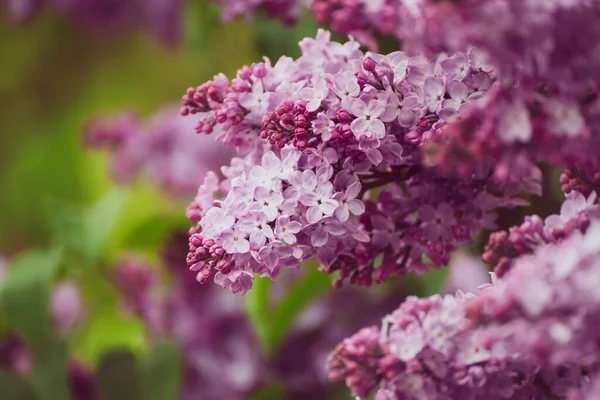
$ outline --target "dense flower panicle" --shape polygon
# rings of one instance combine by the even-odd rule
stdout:
[[[258,12],[264,12],[268,17],[280,19],[282,23],[287,25],[294,24],[298,19],[311,0],[209,0],[223,8],[223,18],[227,23],[237,17],[251,18]]]
[[[431,150],[435,155],[433,164],[445,165],[449,164],[470,165],[483,155],[495,158],[499,164],[510,168],[512,158],[518,155],[532,161],[545,161],[568,167],[597,169],[600,162],[597,151],[600,139],[596,126],[599,119],[598,81],[600,66],[598,47],[600,32],[598,15],[600,3],[594,0],[561,1],[513,0],[480,0],[453,2],[447,1],[419,0],[409,7],[412,23],[401,23],[406,28],[401,36],[409,48],[437,51],[460,51],[475,45],[483,61],[494,68],[498,80],[489,91],[489,101],[480,108],[471,108],[460,124],[456,124]]]
[[[538,247],[533,253],[522,256],[515,260],[512,267],[495,290],[484,293],[469,305],[471,319],[481,327],[489,344],[500,343],[506,349],[520,352],[539,365],[582,364],[589,373],[593,373],[597,368],[600,357],[599,339],[596,324],[600,311],[600,301],[598,296],[600,248],[600,221],[597,217],[591,219],[585,232],[575,231],[565,239]]]
[[[520,160],[518,171],[498,169],[484,159],[467,171],[426,167],[422,153],[423,144],[441,135],[456,123],[457,117],[485,99],[487,90],[495,79],[494,74],[481,69],[473,52],[438,57],[432,61],[398,52],[386,56],[359,52],[357,42],[333,43],[328,33],[320,30],[316,39],[304,39],[300,44],[302,56],[297,60],[282,57],[273,67],[269,61],[240,69],[231,84],[222,74],[197,88],[189,88],[183,99],[182,115],[195,115],[197,133],[214,134],[219,142],[236,147],[243,156],[222,169],[226,179],[220,183],[214,174],[208,174],[187,214],[196,225],[191,231],[188,267],[197,272],[200,283],[211,279],[234,292],[247,292],[256,273],[274,278],[283,267],[298,267],[301,260],[316,256],[327,273],[341,271],[336,286],[347,280],[360,286],[383,281],[391,274],[418,272],[448,264],[450,252],[484,229],[494,228],[493,209],[527,204],[513,197],[521,190],[539,193],[540,171],[526,160]],[[374,201],[366,200],[371,189],[385,187]],[[378,269],[374,263],[377,258],[384,260]]]
[[[139,28],[145,29],[154,37],[163,44],[171,47],[179,44],[181,37],[181,18],[185,4],[184,0],[146,0],[142,1],[92,0],[5,0],[5,5],[9,18],[15,22],[23,23],[29,21],[45,8],[49,8],[52,12],[69,17],[84,28],[94,34],[111,35]]]
[[[595,189],[590,191],[587,197],[576,191],[569,191],[561,207],[560,214],[550,215],[544,221],[537,215],[528,216],[521,225],[512,227],[507,231],[501,231],[491,234],[483,255],[483,261],[495,264],[494,271],[500,278],[511,268],[513,261],[522,255],[535,253],[541,246],[551,243],[555,243],[576,232],[585,232],[589,225],[591,218],[600,216],[600,208],[598,204],[598,193]]]
[[[561,189],[566,195],[573,191],[577,191],[585,196],[589,196],[593,190],[596,194],[600,193],[600,171],[591,168],[581,167],[580,168],[574,167],[566,169],[560,176]]]
[[[477,0],[455,1],[418,0],[404,3],[406,21],[401,21],[401,37],[406,41],[406,45],[420,50],[427,49],[433,52],[448,51],[462,51],[471,46],[475,46],[503,73],[515,74],[524,84],[562,86],[563,91],[582,88],[568,87],[574,83],[584,84],[597,78],[598,59],[597,55],[599,31],[597,14],[600,4],[597,0]]]
[[[88,124],[86,131],[85,142],[88,147],[107,147],[111,152],[111,173],[116,181],[124,183],[131,181],[141,174],[147,175],[161,187],[175,197],[194,193],[207,171],[217,168],[228,160],[233,152],[211,140],[190,140],[193,136],[191,121],[179,116],[176,109],[172,107],[164,107],[147,123],[142,122],[138,116],[130,112],[123,112],[110,116],[95,119]]]
[[[486,348],[478,332],[465,330],[469,325],[464,304],[476,295],[459,292],[456,297],[449,295],[420,299],[410,297],[393,313],[384,319],[382,327],[364,328],[355,335],[343,341],[329,357],[328,365],[331,380],[345,380],[355,396],[368,396],[377,388],[376,399],[400,400],[471,399],[548,399],[547,394],[557,390],[556,386],[560,384],[553,372],[538,368],[516,352],[508,353],[499,348]],[[481,291],[494,290],[487,287]],[[579,387],[575,381],[572,387]]]
[[[355,396],[368,396],[377,389],[376,399],[398,400],[461,399],[490,399],[557,400],[593,398],[584,397],[589,390],[590,377],[597,369],[597,338],[593,327],[594,309],[597,305],[590,305],[586,312],[571,311],[577,308],[561,308],[561,304],[540,314],[517,317],[519,307],[505,301],[508,282],[480,286],[477,294],[457,293],[456,297],[448,295],[419,299],[411,296],[398,309],[383,320],[382,327],[365,328],[340,343],[329,357],[328,368],[332,381],[344,380]],[[534,271],[526,282],[522,275],[513,277],[513,296],[521,298],[528,307],[534,307],[541,296],[549,302],[560,303],[563,299],[558,288],[550,300],[538,285],[534,289],[532,277],[539,279]],[[488,326],[474,325],[471,319],[475,309],[483,310],[487,318],[513,315],[514,322]],[[588,298],[594,283],[590,283],[581,299]],[[571,291],[565,295],[576,301]],[[548,258],[557,257],[552,251]],[[519,288],[515,283],[520,280]]]

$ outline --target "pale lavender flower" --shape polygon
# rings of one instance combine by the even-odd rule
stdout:
[[[302,89],[299,94],[300,98],[301,98],[307,102],[306,107],[306,111],[313,112],[319,109],[323,100],[325,100],[329,92],[328,86],[323,78],[319,77],[314,83],[314,87],[307,87]]]
[[[355,182],[347,188],[343,195],[339,194],[338,199],[339,205],[335,212],[335,216],[342,222],[346,222],[351,214],[358,216],[365,212],[365,207],[363,202],[357,198],[361,191],[362,186],[359,182]]]
[[[353,121],[350,127],[356,138],[359,139],[363,136],[371,134],[380,139],[385,136],[385,127],[383,122],[378,117],[382,115],[385,109],[380,102],[372,100],[367,104],[361,100],[356,99],[350,104],[350,111],[358,117]]]
[[[297,240],[294,234],[297,234],[302,229],[302,225],[296,221],[292,221],[289,216],[281,215],[277,220],[275,231],[276,236],[288,244],[294,244]]]

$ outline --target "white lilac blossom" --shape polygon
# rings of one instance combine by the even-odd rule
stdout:
[[[111,153],[110,168],[112,177],[118,182],[127,183],[142,175],[149,177],[161,188],[174,197],[179,197],[195,193],[198,186],[202,182],[207,171],[217,168],[228,160],[233,152],[211,140],[201,140],[191,141],[193,124],[178,114],[176,108],[167,106],[159,110],[151,120],[144,122],[134,112],[124,111],[108,116],[98,117],[89,122],[85,134],[85,145],[92,148],[108,148]]]
[[[221,170],[226,180],[218,181],[214,173],[208,173],[186,215],[196,225],[191,231],[188,265],[202,283],[212,279],[235,292],[245,293],[251,287],[255,274],[275,278],[282,268],[299,266],[302,260],[317,256],[323,270],[329,273],[340,271],[336,286],[348,279],[352,284],[369,285],[374,281],[383,282],[390,274],[419,273],[448,263],[450,252],[484,229],[494,228],[494,208],[527,204],[513,197],[521,191],[539,191],[539,169],[523,160],[513,171],[497,173],[492,163],[481,160],[471,173],[426,167],[422,153],[424,144],[452,127],[464,107],[483,101],[488,87],[481,82],[495,82],[495,76],[470,60],[477,59],[472,51],[430,59],[410,56],[401,52],[384,55],[360,52],[358,43],[352,40],[344,44],[331,42],[329,33],[321,30],[315,39],[305,39],[299,44],[303,55],[297,60],[283,57],[273,65],[270,61],[243,67],[231,82],[223,75],[185,92],[181,113],[196,121],[196,131],[200,134],[213,134],[218,142],[236,148],[240,154]],[[462,69],[447,60],[463,60],[466,66]],[[280,220],[291,224],[293,233],[281,226]],[[373,199],[367,200],[373,189],[382,189]],[[374,259],[383,258],[382,266],[375,268]],[[385,227],[380,222],[383,218],[390,221]]]

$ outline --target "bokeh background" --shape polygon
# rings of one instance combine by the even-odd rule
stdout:
[[[105,386],[101,396],[84,391],[78,398],[145,399],[165,400],[178,397],[183,383],[182,372],[173,373],[182,358],[171,354],[168,345],[157,345],[149,335],[146,321],[123,312],[119,293],[110,277],[111,270],[123,254],[135,254],[144,259],[150,269],[160,263],[163,245],[175,232],[185,232],[189,225],[185,217],[185,207],[191,199],[168,197],[148,179],[139,179],[125,187],[115,184],[108,172],[109,153],[84,148],[83,131],[92,118],[125,109],[133,110],[148,118],[162,106],[178,101],[188,86],[195,86],[222,72],[231,78],[240,66],[260,61],[264,54],[275,61],[280,55],[298,56],[298,40],[316,34],[317,26],[308,15],[292,28],[262,17],[223,24],[219,8],[200,0],[187,3],[182,26],[183,38],[178,48],[167,48],[140,31],[112,35],[87,33],[74,21],[47,11],[24,23],[15,23],[0,9],[0,253],[9,260],[0,297],[0,366],[5,358],[15,359],[11,339],[14,334],[29,353],[25,366],[0,369],[0,399],[64,399],[60,382],[69,373],[66,360],[74,359],[94,375],[95,386]],[[285,278],[280,287],[264,283],[245,298],[245,310],[260,344],[254,345],[264,359],[274,358],[265,347],[277,337],[287,337],[288,353],[269,363],[275,372],[239,398],[268,399],[295,398],[281,377],[291,363],[304,370],[323,360],[303,360],[301,355],[319,336],[295,338],[288,328],[315,299],[331,296],[330,281],[324,273],[302,278]],[[51,324],[49,293],[55,283],[67,279],[78,284],[86,318],[65,336],[58,336]],[[446,271],[433,271],[424,278],[403,280],[399,286],[412,293],[428,294],[438,292]],[[367,322],[359,316],[347,332],[340,331],[330,342],[334,344],[345,335],[395,309],[400,295],[391,300],[387,298]],[[282,288],[293,279],[300,279],[285,306],[271,315],[263,298],[281,296]],[[141,382],[151,387],[140,395],[128,379],[135,374],[132,357],[147,361]],[[349,398],[349,394],[344,389],[322,391],[305,398]],[[355,315],[356,310],[345,310],[343,297],[336,305],[337,314]],[[214,363],[214,380],[232,367]],[[205,392],[191,398],[210,400],[229,397],[212,397]],[[239,330],[235,325],[217,329]],[[334,327],[320,323],[335,334]],[[185,252],[180,267],[185,270]],[[373,292],[387,292],[385,286]],[[195,326],[201,332],[209,327]],[[296,382],[297,387],[311,383]]]

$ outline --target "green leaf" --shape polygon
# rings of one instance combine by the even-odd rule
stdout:
[[[112,308],[108,309],[99,310],[90,322],[81,333],[81,335],[76,345],[78,354],[81,358],[90,362],[94,362],[100,359],[105,352],[115,348],[122,348],[137,354],[143,353],[147,348],[145,329],[143,323],[139,320],[122,315]]]
[[[141,368],[135,355],[128,351],[123,349],[113,350],[105,354],[98,368],[97,379],[100,399],[105,400],[146,400],[142,395],[142,382],[140,381],[139,374]]]
[[[295,320],[305,308],[317,298],[331,289],[331,277],[317,269],[316,265],[307,265],[303,273],[286,292],[285,296],[275,307],[269,300],[269,293],[272,285],[270,280],[263,278],[256,279],[252,289],[245,296],[245,302],[246,310],[259,341],[264,354],[270,355],[277,350],[282,343]]]
[[[271,314],[271,305],[269,301],[269,294],[272,283],[268,278],[262,278],[257,275],[256,279],[254,280],[252,289],[244,296],[244,303],[248,317],[256,335],[263,353],[268,353],[271,346],[270,330],[271,330],[269,317]]]
[[[274,383],[262,388],[249,396],[248,400],[277,400],[284,399],[286,393],[285,386],[280,383]]]
[[[80,254],[89,262],[96,260],[117,222],[127,194],[123,189],[118,188],[113,190],[90,207],[82,209],[74,206],[65,205],[57,201],[49,201],[45,207],[49,222],[58,240]]]
[[[146,358],[143,364],[141,380],[144,394],[143,400],[172,400],[177,398],[181,383],[181,362],[179,349],[175,342],[168,341],[164,341],[156,344],[152,349],[151,352]]]
[[[9,370],[4,369],[0,369],[0,397],[4,400],[36,400],[37,398],[33,389],[26,380],[25,378]]]
[[[304,268],[305,272],[288,290],[285,296],[275,309],[271,319],[272,323],[270,329],[270,349],[276,349],[281,345],[293,323],[303,310],[317,298],[331,289],[331,277],[311,265]]]
[[[65,400],[69,397],[66,383],[64,347],[56,340],[51,331],[48,301],[50,287],[62,254],[62,250],[55,250],[51,252],[29,252],[15,259],[9,269],[0,293],[0,305],[8,322],[15,330],[19,332],[32,352],[35,362],[31,380],[40,400]]]
[[[147,250],[151,250],[154,252],[160,247],[166,236],[179,229],[187,229],[190,223],[182,212],[175,215],[168,214],[153,216],[145,220],[132,229],[123,240],[123,247],[128,249]]]

